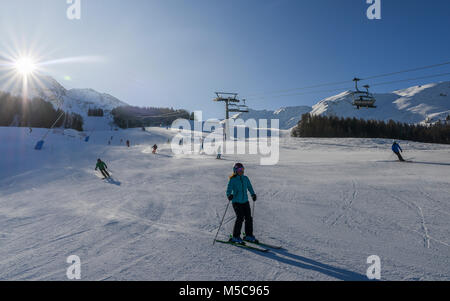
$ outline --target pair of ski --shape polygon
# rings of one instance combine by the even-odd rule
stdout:
[[[232,241],[218,240],[214,240],[219,243],[232,245],[238,247],[257,251],[261,252],[266,253],[270,251],[270,249],[280,250],[283,249],[281,246],[276,246],[260,242],[256,243],[245,241],[243,244],[231,242]]]

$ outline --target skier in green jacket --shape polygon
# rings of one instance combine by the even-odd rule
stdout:
[[[105,162],[104,162],[100,159],[98,159],[97,162],[95,170],[99,169],[102,174],[105,178],[105,179],[110,178],[110,175],[106,169],[108,168]]]
[[[230,240],[230,242],[239,243],[243,244],[243,240],[240,237],[241,227],[245,219],[245,235],[244,240],[249,242],[258,243],[253,234],[253,222],[251,210],[248,198],[248,191],[249,191],[254,202],[258,199],[254,191],[251,183],[248,177],[243,175],[245,168],[241,163],[237,163],[233,169],[233,174],[230,178],[226,193],[229,201],[232,201],[232,204],[237,217],[234,227],[233,236]]]

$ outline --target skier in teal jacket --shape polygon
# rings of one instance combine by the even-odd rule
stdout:
[[[237,217],[234,227],[233,236],[229,241],[236,243],[243,243],[243,241],[240,237],[241,227],[245,219],[245,236],[243,240],[256,243],[258,242],[253,234],[253,222],[248,196],[248,190],[250,193],[254,202],[258,200],[251,183],[248,177],[244,175],[245,168],[241,163],[237,163],[233,169],[233,174],[230,178],[226,193],[229,201],[232,201],[232,204]]]

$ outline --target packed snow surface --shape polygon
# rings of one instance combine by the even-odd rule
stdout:
[[[398,163],[389,149],[391,141],[380,139],[299,139],[282,136],[280,148],[280,163],[274,166],[260,166],[257,155],[224,155],[223,161],[207,155],[173,155],[167,142],[176,132],[158,128],[148,128],[146,132],[139,130],[93,132],[87,144],[81,136],[50,132],[42,151],[35,151],[33,147],[46,131],[41,129],[0,128],[0,280],[66,280],[67,259],[71,254],[81,257],[81,280],[366,280],[367,258],[373,254],[381,257],[381,280],[450,280],[450,146],[407,142],[400,142],[406,157],[415,163]],[[255,235],[264,242],[281,245],[286,249],[262,253],[221,244],[211,245],[227,203],[225,192],[228,177],[236,160],[242,162],[258,196],[254,211]],[[97,158],[103,158],[112,172],[113,180],[103,181],[94,170]],[[229,209],[219,237],[225,240],[233,229],[234,213]],[[159,144],[159,154],[152,155],[151,145]],[[129,149],[123,144],[128,138],[132,144]]]

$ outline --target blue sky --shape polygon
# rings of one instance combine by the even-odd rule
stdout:
[[[146,106],[169,106],[191,110],[204,110],[206,117],[223,117],[223,106],[212,102],[215,91],[222,90],[240,93],[244,97],[249,97],[248,106],[257,109],[275,109],[282,106],[315,104],[321,98],[335,94],[340,91],[282,97],[256,98],[264,93],[350,79],[356,76],[362,77],[450,61],[450,0],[382,0],[382,20],[367,20],[366,15],[367,5],[365,0],[188,0],[81,0],[82,8],[81,21],[69,21],[66,16],[66,0],[0,0],[0,53],[28,50],[50,60],[69,57],[93,56],[102,58],[94,61],[59,64],[50,66],[47,72],[68,88],[91,88],[111,94],[133,105]],[[373,80],[370,84],[400,79],[450,72],[450,65],[438,68]],[[450,76],[374,87],[373,92],[386,92],[426,82],[450,80]],[[348,85],[326,87],[312,90],[322,90],[352,87]]]

